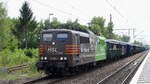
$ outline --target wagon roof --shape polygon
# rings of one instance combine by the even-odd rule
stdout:
[[[128,45],[129,43],[116,40],[112,39],[107,39],[106,42],[113,43],[113,44],[117,44]]]

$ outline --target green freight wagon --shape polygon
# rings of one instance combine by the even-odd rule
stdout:
[[[107,59],[116,59],[120,58],[121,55],[122,57],[122,45],[120,45],[121,43],[120,42],[115,40],[110,39],[106,41],[107,43]]]
[[[95,61],[107,60],[105,59],[107,59],[106,55],[107,57],[106,52],[106,48],[107,44],[106,46],[106,41],[104,37],[102,37],[98,36],[97,39],[98,39],[96,43],[96,45],[95,49],[96,47],[95,52]]]

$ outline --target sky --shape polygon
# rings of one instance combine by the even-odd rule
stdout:
[[[106,20],[106,26],[110,18],[110,13],[112,16],[112,20],[114,24],[114,33],[121,35],[126,34],[124,35],[128,35],[128,30],[122,30],[125,29],[132,29],[130,30],[131,42],[132,42],[135,40],[148,44],[150,44],[150,24],[149,26],[150,18],[150,0],[0,0],[0,2],[3,2],[5,7],[6,7],[8,12],[8,16],[12,18],[16,18],[19,17],[20,14],[19,10],[21,7],[24,1],[28,1],[32,10],[34,14],[34,15],[38,21],[47,19],[51,13],[54,14],[50,16],[51,20],[53,17],[57,17],[59,21],[64,22],[65,22],[68,20],[76,21],[74,20],[77,19],[78,19],[80,24],[86,25],[89,23],[92,18],[92,17],[97,16],[104,17]],[[121,30],[116,30],[118,29],[123,29]],[[134,27],[134,32],[133,30]],[[134,39],[133,37],[134,34]]]

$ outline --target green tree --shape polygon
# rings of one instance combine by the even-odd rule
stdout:
[[[135,40],[133,43],[134,44],[141,46],[143,46],[143,43]]]
[[[7,12],[5,8],[4,8],[2,3],[0,3],[0,40],[1,40],[0,44],[3,49],[7,49],[6,48],[13,50],[16,48],[17,48],[18,41],[17,40],[13,34],[12,35],[11,28],[15,27],[14,26],[14,20],[9,18],[7,15]]]
[[[7,13],[5,8],[4,8],[2,3],[0,3],[0,36],[1,44],[2,48],[6,47],[4,44],[4,39],[6,38],[5,35],[5,31],[6,31],[5,27],[4,23],[5,25],[5,20]]]
[[[91,24],[90,29],[94,34],[98,35],[103,36],[103,34],[101,32],[100,26],[97,24]]]
[[[121,38],[121,40],[125,42],[129,42],[130,41],[130,37],[126,35],[123,35]]]
[[[85,31],[87,28],[87,26],[83,25],[82,26],[79,22],[78,24],[78,19],[77,19],[73,22],[70,20],[69,20],[65,23],[61,23],[59,27],[61,29],[67,29],[79,31],[85,32]]]
[[[104,27],[105,23],[105,19],[102,17],[93,17],[90,23],[90,30],[92,31],[97,35],[99,35],[104,36],[106,32],[105,25]]]
[[[50,29],[50,23],[48,19],[44,21],[44,28],[42,29]]]
[[[107,37],[108,39],[112,39],[113,37],[113,26],[114,26],[112,22],[109,22],[108,25],[107,29],[108,33]]]
[[[35,17],[33,17],[33,13],[30,7],[29,8],[29,3],[26,1],[25,1],[22,6],[20,10],[20,16],[18,22],[16,24],[16,29],[13,30],[14,33],[19,40],[20,42],[20,47],[25,48],[23,47],[28,48],[28,43],[32,38],[33,33],[36,27],[37,27],[37,23],[35,19]],[[25,43],[25,47],[24,45]]]
[[[112,39],[118,40],[121,41],[121,39],[119,35],[113,33],[112,35]]]
[[[40,29],[58,29],[61,24],[57,19],[55,16],[51,22],[50,23],[49,19],[44,20],[44,22],[42,21],[40,21]]]
[[[55,16],[52,20],[52,22],[50,22],[50,28],[53,29],[58,29],[61,24]]]
[[[14,25],[13,24],[13,20],[8,17],[7,16],[7,12],[5,8],[4,8],[2,3],[0,3],[0,38],[1,42],[0,43],[2,48],[5,49],[5,48],[14,49],[11,47],[17,46],[14,44],[17,44],[17,41],[13,41],[16,40],[12,33],[11,34],[11,29]]]

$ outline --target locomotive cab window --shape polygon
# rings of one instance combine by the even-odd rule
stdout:
[[[43,34],[43,41],[51,41],[53,36],[51,33],[45,33],[47,34]]]
[[[66,33],[58,33],[56,37],[56,41],[64,41],[68,40],[68,34]]]

